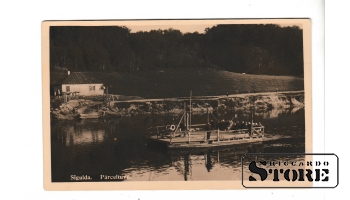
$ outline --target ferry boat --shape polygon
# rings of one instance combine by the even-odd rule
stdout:
[[[248,126],[232,129],[232,122],[230,127],[224,127],[220,126],[220,122],[213,124],[213,121],[209,122],[209,112],[207,108],[207,124],[191,124],[191,95],[190,96],[190,104],[186,108],[186,104],[184,101],[184,108],[179,116],[180,120],[176,123],[163,126],[158,126],[149,128],[150,134],[148,138],[148,143],[151,145],[158,145],[163,146],[169,149],[187,149],[210,148],[217,148],[249,143],[257,143],[269,140],[275,140],[281,138],[277,136],[265,136],[265,127],[259,123],[259,124],[253,122],[253,117],[251,122]]]

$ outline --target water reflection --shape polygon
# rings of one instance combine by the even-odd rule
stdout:
[[[208,152],[205,156],[205,165],[208,172],[210,172],[210,171],[213,167],[212,161],[210,156],[210,152]],[[218,152],[219,154],[219,151]],[[219,160],[219,157],[218,158]]]
[[[52,178],[53,182],[70,181],[70,175],[90,175],[94,181],[99,181],[100,174],[113,175],[128,175],[132,179],[120,181],[167,181],[172,180],[176,181],[207,180],[240,180],[241,172],[241,156],[247,153],[277,153],[305,153],[305,131],[304,108],[296,111],[286,110],[257,112],[253,113],[254,120],[265,125],[267,134],[287,134],[294,137],[290,139],[284,139],[277,141],[264,142],[259,144],[241,145],[226,149],[197,150],[187,151],[169,151],[147,146],[146,139],[148,127],[171,122],[177,116],[171,115],[147,115],[134,117],[99,120],[55,121],[51,122],[51,142]],[[215,116],[221,119],[251,120],[252,113],[248,111],[238,111]],[[192,116],[193,123],[203,123],[207,118],[206,114]]]
[[[66,142],[66,146],[81,145],[87,145],[91,143],[100,143],[104,141],[105,137],[105,131],[103,130],[96,130],[80,129],[77,133],[74,126],[67,126],[64,131],[65,131],[66,136],[62,138],[64,141],[64,138]]]
[[[261,144],[241,145],[234,147],[222,149],[195,150],[181,151],[172,150],[167,152],[173,161],[172,164],[177,170],[178,174],[182,176],[184,181],[195,180],[205,180],[205,177],[212,177],[208,180],[233,180],[229,178],[233,173],[238,177],[241,170],[241,157],[246,153],[259,153],[263,152],[263,146],[262,142]]]

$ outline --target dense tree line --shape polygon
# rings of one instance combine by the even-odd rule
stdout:
[[[212,68],[221,69],[233,72],[256,74],[287,75],[303,76],[303,45],[302,30],[298,27],[282,27],[272,24],[264,25],[219,25],[207,28],[203,34],[197,32],[191,33],[183,33],[178,30],[170,29],[131,33],[130,29],[126,27],[111,26],[105,27],[67,26],[63,27],[54,26],[50,28],[50,59],[51,71],[65,68],[74,71],[120,71],[136,73],[145,70],[153,69],[160,70],[170,68]]]

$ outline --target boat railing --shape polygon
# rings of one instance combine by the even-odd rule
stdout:
[[[231,129],[219,130],[222,131],[227,131],[233,133],[245,132],[250,131],[250,130],[263,132],[265,127],[264,126],[260,126],[256,127],[256,126],[249,129],[250,128],[236,129]],[[161,132],[163,134],[170,134],[176,132],[184,132],[185,130],[178,129],[173,131],[168,129],[169,128],[152,127],[150,133],[156,134],[154,133],[159,132]],[[195,129],[191,129],[191,132],[202,131],[204,130],[207,131],[205,128],[201,129],[202,128],[197,128]],[[216,129],[212,129],[212,131],[216,131]]]
[[[251,136],[256,135],[260,136],[264,135],[264,127],[262,126],[258,126],[260,127],[253,127],[250,129],[244,129],[230,130],[227,132],[234,134],[234,135],[241,134],[247,134]]]
[[[249,128],[243,128],[239,129],[234,129],[228,130],[231,132],[232,132],[247,131],[251,129]],[[253,130],[263,130],[264,128],[264,126],[254,126],[250,128]]]

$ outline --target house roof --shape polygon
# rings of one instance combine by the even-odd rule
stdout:
[[[95,76],[97,75],[93,72],[71,72],[73,73],[69,73],[71,74],[60,83],[65,84],[90,84],[103,83],[103,81],[102,81]]]

